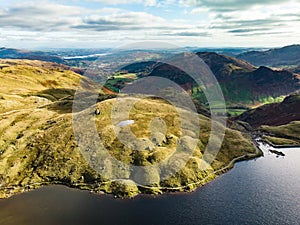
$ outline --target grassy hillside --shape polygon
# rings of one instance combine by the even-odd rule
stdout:
[[[0,113],[8,112],[12,110],[37,108],[53,101],[61,99],[68,96],[73,95],[80,81],[83,77],[72,71],[66,66],[53,63],[37,61],[23,60],[0,60],[0,80],[1,84],[0,95]],[[85,78],[86,90],[93,90],[93,84]]]
[[[132,197],[139,193],[160,193],[164,191],[177,191],[192,190],[214,178],[219,174],[232,167],[231,161],[235,158],[245,155],[254,157],[255,150],[250,140],[237,131],[227,129],[224,143],[213,164],[204,171],[200,170],[204,162],[202,158],[208,140],[211,127],[211,122],[209,118],[199,115],[201,129],[199,137],[181,127],[178,115],[179,111],[189,118],[189,113],[182,109],[175,108],[163,100],[148,98],[137,102],[130,112],[130,118],[136,122],[130,126],[120,127],[111,123],[111,113],[116,99],[108,99],[114,97],[103,93],[99,96],[97,104],[87,110],[71,113],[73,97],[79,81],[83,77],[71,71],[64,70],[55,64],[36,61],[4,60],[0,72],[0,80],[1,84],[0,99],[0,197],[3,198],[48,184],[62,184],[91,191],[111,193],[120,196]],[[76,115],[85,118],[90,118],[89,122],[95,122],[97,132],[111,156],[123,162],[125,166],[120,170],[101,150],[99,143],[90,140],[93,134],[88,122],[80,125],[84,133],[80,138],[83,143],[88,143],[89,147],[81,152],[73,131],[72,116]],[[169,171],[170,156],[174,153],[179,140],[183,141],[185,147],[180,150],[177,159],[181,170],[167,179],[162,179]],[[116,129],[121,136],[126,134],[128,128],[143,142],[130,141],[131,148],[120,142],[112,129]],[[133,174],[128,165],[155,165],[159,162],[163,165],[157,169],[148,170],[141,174]],[[166,134],[159,130],[151,130],[149,123],[158,116],[164,120]],[[85,159],[88,155],[93,163],[104,161],[105,166],[101,169],[101,173],[96,172]],[[100,88],[86,80],[85,85],[78,87],[87,93]],[[148,187],[140,186],[131,181],[137,176],[148,182]],[[195,149],[190,149],[190,143],[198,139]],[[187,159],[187,164],[179,164],[183,159]],[[99,115],[94,114],[96,108],[100,111]],[[118,179],[111,180],[114,174]],[[178,138],[183,135],[183,140]],[[160,128],[164,126],[153,126]]]
[[[259,130],[267,134],[264,137],[266,140],[275,145],[289,145],[287,146],[295,145],[300,146],[300,121],[294,121],[287,124],[279,126],[261,126]]]

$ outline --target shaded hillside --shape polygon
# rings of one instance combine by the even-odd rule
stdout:
[[[276,126],[285,124],[289,123],[293,121],[300,121],[300,94],[295,94],[285,98],[283,102],[279,103],[268,104],[244,113],[235,119],[246,122],[254,128],[258,128],[262,125],[267,125]]]
[[[222,81],[220,81],[225,97],[229,101],[238,102],[250,105],[254,104],[253,105],[261,103],[269,103],[276,102],[281,96],[285,96],[290,94],[300,89],[300,76],[292,73],[288,71],[275,71],[269,68],[263,66],[251,72],[236,74],[236,77],[233,76]]]
[[[61,58],[52,54],[46,52],[38,51],[21,50],[17,49],[7,48],[0,48],[0,58],[5,59],[23,59],[36,60],[52,62],[60,63],[64,63],[64,60]]]
[[[151,72],[153,68],[157,65],[157,62],[153,61],[145,61],[143,62],[139,62],[127,65],[128,66],[122,67],[121,71],[127,71],[129,73],[136,73],[147,72]]]
[[[218,54],[213,52],[200,52],[196,53],[210,68],[218,80],[226,79],[228,76],[238,74],[244,72],[250,72],[255,70],[254,66],[244,61],[236,59],[236,58]],[[156,64],[154,69],[149,76],[159,76],[160,74],[164,77],[168,77],[172,80],[177,80],[181,80],[179,84],[188,83],[184,81],[186,80],[190,82],[189,76],[182,71],[170,65],[164,64]],[[174,79],[171,74],[174,73]]]
[[[285,65],[289,66],[300,65],[300,45],[290,45],[292,46],[288,46],[281,48],[272,49],[265,51],[252,51],[244,53],[241,54],[237,56],[237,58],[245,60],[257,66],[265,65],[268,66],[280,66]]]
[[[209,137],[212,123],[209,118],[199,115],[200,129],[200,135],[189,131],[188,127],[195,126],[194,122],[180,128],[181,122],[177,115],[180,111],[185,118],[191,119],[191,113],[183,109],[176,108],[162,100],[148,98],[138,101],[130,112],[130,118],[136,122],[128,127],[119,127],[111,121],[111,113],[115,103],[114,99],[107,100],[105,93],[101,93],[97,103],[92,107],[85,110],[73,112],[69,110],[73,103],[74,92],[79,88],[82,92],[79,102],[85,102],[90,93],[99,93],[101,88],[73,71],[63,70],[56,64],[25,60],[2,60],[0,64],[4,65],[0,71],[0,80],[1,84],[0,95],[0,197],[4,198],[48,184],[62,184],[91,191],[111,193],[120,196],[132,197],[139,193],[160,193],[164,191],[178,191],[191,190],[206,183],[233,166],[233,159],[247,157],[256,157],[255,150],[250,140],[244,137],[240,132],[225,128],[226,135],[222,147],[213,163],[204,170],[200,169],[207,163],[202,159]],[[164,174],[169,174],[171,169],[169,157],[173,156],[178,151],[175,165],[180,165],[179,171],[167,179],[161,179]],[[135,174],[127,165],[148,166],[155,165],[159,162],[163,162],[161,168],[153,167],[141,174]],[[130,139],[130,146],[125,146],[116,136],[123,137],[130,128],[140,141]],[[79,126],[83,132],[75,137],[72,118],[75,114],[77,118],[89,118]],[[108,149],[109,156],[103,154],[100,144],[93,138],[95,134],[92,128],[91,123],[96,125],[96,137],[100,137],[103,145]],[[165,121],[163,126],[155,126],[150,130],[149,123],[159,116]],[[146,181],[150,186],[140,186],[131,181],[137,176]],[[105,166],[98,168],[103,172],[99,173],[89,166],[102,160]],[[124,163],[122,167],[112,162],[110,155]],[[89,145],[80,152],[79,145],[79,140],[82,146]],[[176,150],[179,141],[183,143],[182,148]],[[89,157],[91,165],[87,162],[84,157]],[[78,86],[80,80],[84,80],[83,85]],[[117,176],[118,180],[112,179],[112,175]],[[195,148],[191,147],[191,143],[196,143]],[[161,132],[165,125],[166,133]],[[188,163],[181,164],[186,158]],[[223,126],[217,123],[218,129]],[[126,107],[126,103],[119,106]]]
[[[218,53],[211,53],[205,52],[203,53],[197,53],[211,69],[219,82],[223,92],[226,102],[230,105],[242,104],[251,106],[252,105],[277,101],[282,96],[288,95],[300,89],[300,76],[288,71],[277,71],[264,67],[259,67],[258,69],[246,62],[232,57],[216,54]],[[205,100],[201,91],[196,85],[192,78],[182,71],[169,65],[163,64],[154,68],[150,75],[151,76],[160,76],[171,80],[177,83],[190,92],[193,96],[201,101]]]
[[[289,94],[300,89],[300,77],[288,71],[275,71],[269,68],[261,66],[257,70],[254,66],[244,61],[231,57],[215,54],[217,53],[197,53],[197,55],[203,59],[207,65],[211,68],[220,84],[227,103],[231,104],[235,104],[239,103],[248,105],[252,105],[276,101],[276,98]]]

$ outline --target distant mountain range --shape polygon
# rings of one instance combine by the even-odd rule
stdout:
[[[10,48],[0,48],[0,58],[15,59],[30,59],[62,63],[68,63],[69,60],[82,60],[84,59],[95,60],[108,52],[111,52],[118,55],[118,57],[128,54],[128,52],[148,52],[154,54],[159,54],[161,55],[178,53],[183,51],[200,52],[213,52],[230,56],[233,56],[239,59],[245,60],[250,63],[256,66],[264,65],[265,66],[291,66],[295,67],[300,65],[300,45],[292,45],[281,48],[276,48],[267,50],[262,48],[202,48],[190,47],[178,49],[164,50],[163,49],[159,50],[133,50],[121,51],[123,50],[114,51],[111,49],[58,49],[46,51],[40,51],[22,50]]]
[[[300,45],[291,45],[282,48],[278,48],[272,49],[265,51],[251,51],[247,52],[237,55],[237,58],[245,60],[251,63],[256,66],[259,66],[263,65],[268,66],[296,66],[300,65]]]
[[[9,48],[0,48],[0,58],[5,59],[21,59],[38,60],[52,62],[60,63],[64,63],[64,61],[61,57],[57,56],[56,57],[53,53],[38,51],[21,50]]]

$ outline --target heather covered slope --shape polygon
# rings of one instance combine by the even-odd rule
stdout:
[[[245,122],[249,124],[263,134],[264,139],[274,145],[281,146],[279,145],[286,146],[300,145],[300,98],[299,94],[294,94],[285,98],[283,102],[280,103],[268,104],[252,110],[246,112],[235,119]]]
[[[212,71],[217,77],[217,79],[221,79],[234,74],[244,72],[250,72],[255,70],[256,68],[252,65],[244,60],[240,60],[236,58],[230,56],[219,54],[212,52],[198,52],[197,55],[210,67]]]
[[[257,128],[263,125],[277,126],[289,123],[293,121],[300,121],[300,95],[298,94],[287,96],[282,103],[267,104],[258,108],[256,108],[244,113],[236,119],[249,123],[252,127]]]
[[[227,56],[209,52],[197,53],[197,54],[210,68],[216,77],[222,89],[226,102],[229,107],[239,105],[250,106],[279,101],[284,97],[300,89],[300,76],[291,72],[283,70],[275,70],[265,67],[256,68],[250,64],[242,60]],[[158,64],[149,75],[152,76],[161,76],[174,81],[179,84],[185,89],[190,92],[193,97],[201,101],[205,101],[205,98],[201,92],[201,88],[197,87],[192,78],[182,71],[177,68],[164,64]]]
[[[250,141],[239,132],[226,128],[225,140],[219,153],[211,166],[204,171],[200,171],[201,160],[210,132],[211,122],[209,118],[199,115],[200,123],[200,136],[195,149],[189,149],[189,141],[181,151],[182,159],[192,150],[192,155],[178,173],[168,179],[160,180],[161,170],[144,172],[143,178],[151,184],[148,188],[136,185],[132,180],[138,174],[133,174],[125,167],[121,173],[117,173],[119,180],[110,180],[111,175],[118,169],[109,160],[105,160],[106,165],[100,174],[93,169],[84,158],[86,151],[92,158],[92,163],[103,159],[97,142],[93,142],[90,148],[80,151],[73,129],[72,116],[76,115],[85,117],[89,115],[96,125],[97,133],[112,156],[129,165],[151,165],[168,158],[174,151],[177,141],[184,131],[179,128],[178,111],[186,111],[176,108],[162,100],[147,98],[137,103],[130,113],[130,118],[136,122],[125,129],[130,128],[138,137],[146,140],[147,145],[134,145],[139,151],[133,150],[123,145],[116,137],[112,129],[117,124],[112,124],[110,119],[111,113],[115,100],[103,92],[98,99],[98,103],[89,109],[72,113],[71,109],[74,93],[78,87],[85,93],[100,91],[101,88],[75,73],[61,68],[56,64],[46,63],[38,61],[3,60],[0,75],[1,87],[0,107],[0,136],[0,196],[3,198],[44,185],[57,183],[97,192],[115,193],[115,195],[131,197],[139,193],[159,193],[165,191],[177,191],[190,190],[202,185],[212,179],[232,166],[233,159],[238,158],[244,155],[254,157],[255,149]],[[158,115],[165,120],[167,131],[165,135],[158,134],[154,140],[147,124]],[[86,122],[80,126],[87,132],[80,139],[88,142],[92,131]],[[194,133],[186,133],[185,140],[198,140]],[[77,87],[80,79],[85,79],[84,86]],[[96,107],[100,112],[99,116],[94,114]]]

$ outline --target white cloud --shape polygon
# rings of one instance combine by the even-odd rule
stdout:
[[[190,13],[193,14],[197,14],[208,13],[209,11],[209,9],[205,7],[200,7],[192,9]]]
[[[109,5],[127,4],[144,4],[146,6],[157,6],[158,4],[159,3],[155,0],[91,0],[89,1],[97,2]]]
[[[185,42],[187,46],[190,41],[195,45],[200,45],[205,42],[211,46],[217,43],[227,45],[234,43],[238,45],[259,45],[257,36],[260,36],[259,42],[269,44],[273,40],[277,42],[284,41],[294,41],[299,34],[298,30],[300,19],[300,1],[281,1],[283,2],[267,0],[265,4],[257,0],[251,0],[247,2],[235,0],[212,0],[168,0],[164,1],[154,0],[130,0],[126,1],[116,0],[89,0],[106,3],[105,8],[76,6],[69,0],[64,0],[64,4],[57,1],[45,0],[41,2],[34,0],[20,3],[8,4],[0,10],[0,38],[3,43],[27,43],[33,44],[34,42],[56,44],[60,42],[70,45],[77,43],[106,43],[110,44],[127,40],[161,40]],[[128,6],[121,7],[127,3],[142,4],[146,6],[164,7],[156,10],[158,16],[149,13],[149,8],[145,6],[145,11],[136,12],[137,8],[133,7],[132,11],[128,10]],[[238,3],[233,7],[227,2]],[[180,4],[187,6],[180,8]],[[167,13],[166,9],[173,10]],[[283,34],[287,38],[282,38]]]
[[[246,1],[240,0],[179,0],[179,3],[185,6],[204,7],[206,7],[213,11],[221,12],[238,11],[251,8],[251,7],[259,5],[267,6],[272,5],[280,4],[284,2],[287,3],[291,1],[289,0],[263,0],[265,1],[259,0],[250,0]]]
[[[159,31],[178,30],[185,31],[194,27],[189,24],[189,21],[179,20],[167,20],[161,17],[144,12],[136,12],[113,8],[89,9],[76,6],[70,6],[44,1],[43,4],[25,3],[15,5],[5,10],[0,12],[0,27],[28,31],[41,31],[46,32],[50,31],[54,32],[63,31],[70,31],[83,30],[96,32],[107,31],[123,31],[130,30],[134,31],[143,30],[155,30]],[[153,4],[157,2],[151,0],[146,4]]]

